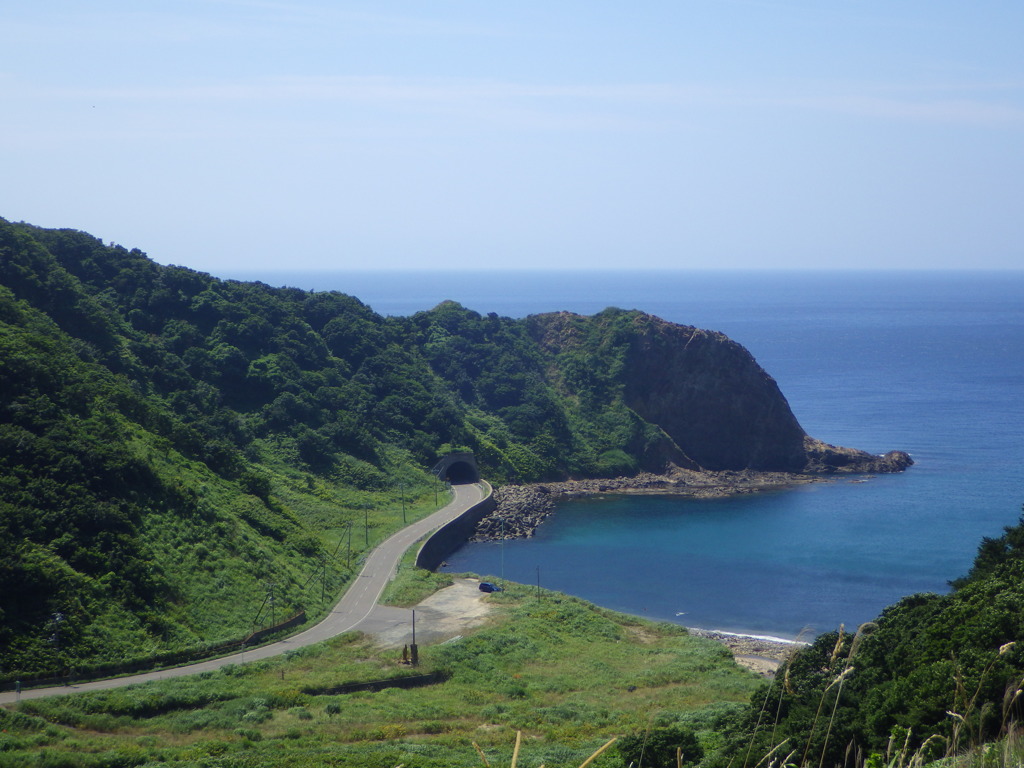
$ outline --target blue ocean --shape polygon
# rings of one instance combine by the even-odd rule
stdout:
[[[353,294],[382,314],[406,316],[451,298],[476,311],[514,317],[562,309],[590,315],[608,306],[642,310],[675,322],[721,331],[746,347],[777,381],[806,432],[820,440],[879,453],[896,448],[910,452],[917,464],[905,473],[852,482],[850,478],[762,495],[703,501],[665,497],[615,496],[568,502],[528,540],[467,545],[450,558],[447,570],[474,572],[568,592],[613,609],[695,627],[790,638],[868,622],[898,598],[916,592],[945,592],[949,581],[968,571],[980,540],[1018,521],[1024,501],[1024,273],[817,272],[477,273],[356,273],[231,275],[280,285]]]

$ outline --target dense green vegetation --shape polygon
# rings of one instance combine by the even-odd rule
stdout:
[[[400,649],[382,650],[353,633],[281,658],[207,674],[124,689],[23,702],[15,713],[0,712],[0,766],[36,765],[113,766],[397,766],[482,766],[474,741],[493,765],[509,765],[517,730],[525,733],[519,766],[577,766],[612,736],[623,736],[626,752],[610,749],[595,765],[620,767],[638,744],[676,756],[665,735],[684,738],[690,756],[722,745],[716,731],[739,712],[758,680],[732,663],[722,645],[688,636],[682,628],[614,614],[573,598],[510,584],[507,591],[484,598],[493,605],[491,624],[456,642],[422,647],[421,667],[416,671],[400,665]],[[341,683],[377,680],[436,670],[448,672],[447,682],[423,687],[342,694],[318,693]]]
[[[610,310],[575,325],[582,343],[555,356],[532,339],[528,322],[472,312],[450,302],[408,318],[384,318],[351,296],[221,280],[195,270],[157,265],[145,255],[71,230],[48,230],[0,220],[0,646],[0,679],[135,658],[223,641],[302,610],[314,617],[343,586],[363,549],[397,525],[402,506],[415,517],[433,510],[436,491],[429,467],[450,450],[471,449],[488,479],[525,481],[577,475],[601,476],[652,468],[663,433],[627,408],[620,397],[624,340],[637,313]]]
[[[1024,517],[1019,525],[1007,528],[1003,536],[982,541],[972,572],[953,583],[954,591],[945,595],[927,594],[910,596],[887,608],[877,620],[853,633],[832,633],[818,637],[810,648],[794,656],[778,679],[755,695],[744,726],[731,737],[734,754],[754,755],[752,765],[774,749],[780,758],[792,753],[791,761],[798,765],[860,765],[853,755],[884,754],[892,742],[907,754],[930,758],[959,752],[1014,732],[1024,720],[1021,697],[1024,686]]]

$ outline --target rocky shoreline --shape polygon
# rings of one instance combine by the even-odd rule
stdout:
[[[687,628],[691,635],[716,641],[728,647],[738,663],[766,677],[772,677],[779,666],[800,649],[807,646],[806,642],[784,640],[699,629]]]
[[[737,471],[700,471],[672,467],[664,474],[642,473],[634,476],[602,479],[590,479],[503,486],[495,490],[496,509],[480,521],[470,541],[478,542],[531,537],[537,528],[554,510],[561,499],[603,494],[668,494],[699,498],[714,498],[784,489],[801,484],[836,481],[835,475],[801,474],[779,472]]]

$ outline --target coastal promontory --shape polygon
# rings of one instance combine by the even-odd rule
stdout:
[[[644,313],[609,310],[590,318],[561,312],[527,318],[531,335],[550,358],[554,381],[573,398],[586,397],[585,390],[572,376],[574,363],[583,357],[609,373],[615,384],[608,388],[637,418],[657,427],[657,436],[643,447],[644,468],[656,471],[672,466],[706,471],[751,470],[762,472],[812,473],[901,471],[913,463],[908,455],[897,450],[880,457],[858,450],[833,446],[806,435],[777,384],[744,347],[720,333],[672,323]]]

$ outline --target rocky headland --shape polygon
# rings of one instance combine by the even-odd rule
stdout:
[[[774,379],[761,368],[747,350],[720,333],[672,323],[644,313],[608,310],[590,318],[563,312],[527,317],[527,330],[548,358],[553,383],[581,401],[590,396],[579,382],[599,376],[593,371],[610,370],[610,386],[644,429],[638,429],[628,450],[643,471],[627,477],[581,479],[503,486],[496,491],[497,509],[480,522],[472,541],[530,537],[562,498],[607,493],[678,494],[702,499],[775,490],[806,483],[835,480],[837,476],[900,472],[915,463],[905,451],[890,451],[883,456],[829,444],[808,435],[800,425]]]
[[[563,312],[526,317],[527,330],[547,358],[550,381],[573,399],[588,402],[601,387],[628,408],[643,429],[637,429],[624,449],[637,459],[639,469],[660,474],[665,467],[711,472],[752,470],[758,472],[804,474],[899,472],[913,463],[907,454],[897,450],[882,456],[831,445],[807,435],[777,384],[745,348],[721,333],[677,324],[640,312],[609,309],[590,318]]]

